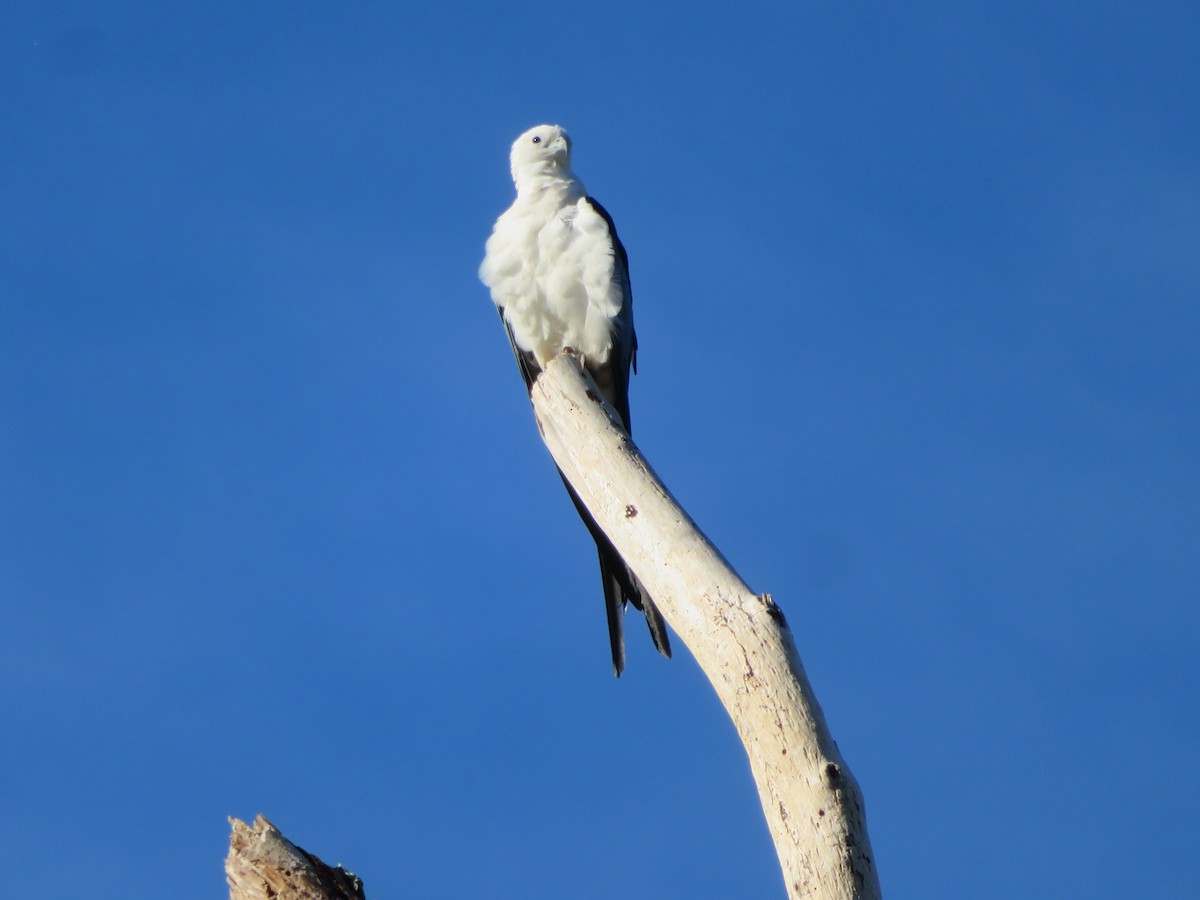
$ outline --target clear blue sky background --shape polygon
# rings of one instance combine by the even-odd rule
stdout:
[[[1196,664],[1200,586],[1200,17],[1193,3],[690,4],[5,2],[0,18],[0,846],[9,897],[221,897],[228,815],[267,814],[298,843],[361,874],[371,897],[781,897],[782,884],[739,741],[686,650],[665,663],[636,625],[625,678],[612,679],[594,552],[541,447],[509,350],[476,270],[491,223],[512,199],[506,152],[517,133],[544,120],[571,128],[579,173],[615,217],[631,258],[642,357],[632,401],[638,445],[750,585],[782,604],[834,733],[867,798],[870,834],[890,898],[1179,897],[1195,890],[1200,730]]]

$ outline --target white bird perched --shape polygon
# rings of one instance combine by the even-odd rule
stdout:
[[[571,138],[559,125],[538,125],[523,134],[513,143],[510,160],[518,198],[496,221],[479,273],[500,313],[528,390],[546,365],[567,347],[576,351],[606,399],[619,413],[627,433],[630,429],[628,390],[630,366],[636,371],[636,348],[627,257],[608,212],[590,197],[571,169]],[[609,626],[614,672],[619,676],[624,669],[623,616],[627,601],[644,612],[654,643],[665,657],[671,654],[664,620],[641,582],[629,568],[564,478],[570,496],[597,544]]]

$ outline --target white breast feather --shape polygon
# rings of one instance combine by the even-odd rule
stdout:
[[[555,198],[546,195],[536,198],[521,198],[499,218],[488,242],[479,277],[490,287],[494,303],[503,308],[518,347],[533,354],[542,367],[569,345],[596,364],[607,361],[612,345],[612,321],[623,305],[623,287],[614,280],[614,248],[607,224],[583,197],[572,196],[555,203]]]

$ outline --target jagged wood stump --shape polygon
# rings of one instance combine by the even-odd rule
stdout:
[[[331,867],[289,841],[260,813],[251,827],[237,818],[231,818],[232,831],[229,851],[225,865],[231,900],[365,900],[361,880],[339,867]]]

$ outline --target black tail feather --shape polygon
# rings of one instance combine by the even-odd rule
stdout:
[[[615,676],[620,678],[625,666],[625,653],[623,633],[624,602],[620,582],[609,569],[603,551],[599,555],[613,665]]]
[[[643,612],[653,641],[660,654],[669,659],[672,655],[665,621],[657,607],[649,596],[644,594],[644,601]]]
[[[624,668],[625,658],[623,635],[623,619],[625,603],[630,603],[645,614],[650,633],[657,649],[666,659],[672,656],[665,622],[645,587],[625,562],[591,515],[560,469],[559,474],[580,516],[597,544],[615,674],[619,677]]]

